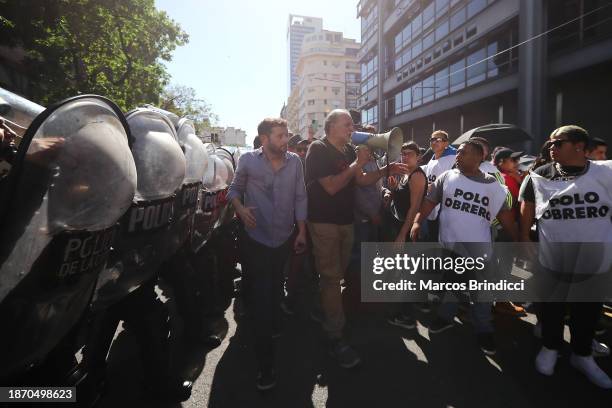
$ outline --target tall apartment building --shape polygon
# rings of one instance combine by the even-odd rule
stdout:
[[[344,38],[341,32],[322,30],[324,31],[306,35],[304,39],[303,49],[296,67],[297,82],[289,97],[287,105],[287,114],[290,130],[301,135],[306,139],[311,133],[315,138],[322,135],[324,118],[330,111],[336,108],[357,108],[359,92],[360,74],[356,56],[361,45],[353,39]]]
[[[406,136],[424,144],[433,129],[446,129],[455,137],[471,128],[490,123],[514,123],[527,130],[535,139],[535,148],[539,147],[550,131],[559,125],[573,123],[584,127],[594,136],[612,141],[609,129],[607,102],[612,86],[612,7],[607,0],[361,0],[356,7],[362,26],[362,46],[359,53],[362,80],[359,104],[363,122],[375,124],[382,130],[397,126],[402,128]]]
[[[289,65],[289,93],[293,88],[297,80],[295,71],[302,47],[304,36],[310,33],[322,31],[322,18],[309,17],[290,14],[288,22],[287,37]]]

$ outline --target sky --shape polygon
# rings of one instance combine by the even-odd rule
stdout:
[[[287,23],[289,14],[294,14],[323,18],[323,28],[334,31],[342,31],[347,38],[360,39],[360,22],[356,17],[357,0],[203,0],[155,0],[156,8],[163,10],[190,35],[189,44],[174,50],[172,62],[166,63],[172,84],[194,87],[198,98],[206,99],[219,118],[218,125],[240,128],[247,132],[247,144],[255,137],[258,123],[265,117],[277,117],[288,95]]]

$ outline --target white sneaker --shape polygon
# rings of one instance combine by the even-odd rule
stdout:
[[[605,343],[601,343],[599,342],[595,339],[593,339],[592,344],[592,348],[593,356],[596,357],[605,357],[610,355],[610,349]]]
[[[570,364],[579,371],[583,373],[591,382],[599,387],[606,389],[612,389],[612,379],[597,365],[592,356],[580,356],[572,354],[570,358]]]
[[[536,369],[541,374],[549,376],[553,375],[558,355],[558,351],[556,350],[549,349],[543,346],[540,351],[536,357],[535,363]]]

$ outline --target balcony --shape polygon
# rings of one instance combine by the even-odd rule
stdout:
[[[357,54],[357,61],[361,61],[365,58],[366,58],[372,51],[375,55],[377,51],[376,47],[378,42],[378,35],[377,33],[373,35],[364,43],[362,43],[362,45]]]

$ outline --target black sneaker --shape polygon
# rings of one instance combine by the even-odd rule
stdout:
[[[478,342],[481,349],[485,354],[491,356],[496,354],[496,347],[494,337],[492,333],[482,333],[478,335]]]
[[[347,369],[352,368],[360,364],[361,360],[354,349],[343,340],[338,340],[332,343],[330,350],[330,355],[337,360],[340,366]]]
[[[261,391],[266,391],[272,389],[276,386],[276,380],[274,370],[270,369],[266,369],[258,372],[256,383],[257,389]]]
[[[454,327],[454,322],[444,319],[440,317],[436,317],[434,321],[430,324],[428,328],[430,333],[435,334],[440,333],[444,331],[453,327]]]
[[[404,314],[398,314],[387,319],[388,323],[393,325],[407,329],[412,329],[416,327],[416,320],[411,316]]]
[[[294,303],[296,302],[292,302],[289,298],[286,298],[281,301],[280,307],[283,313],[288,316],[292,316],[295,314],[295,310]]]

